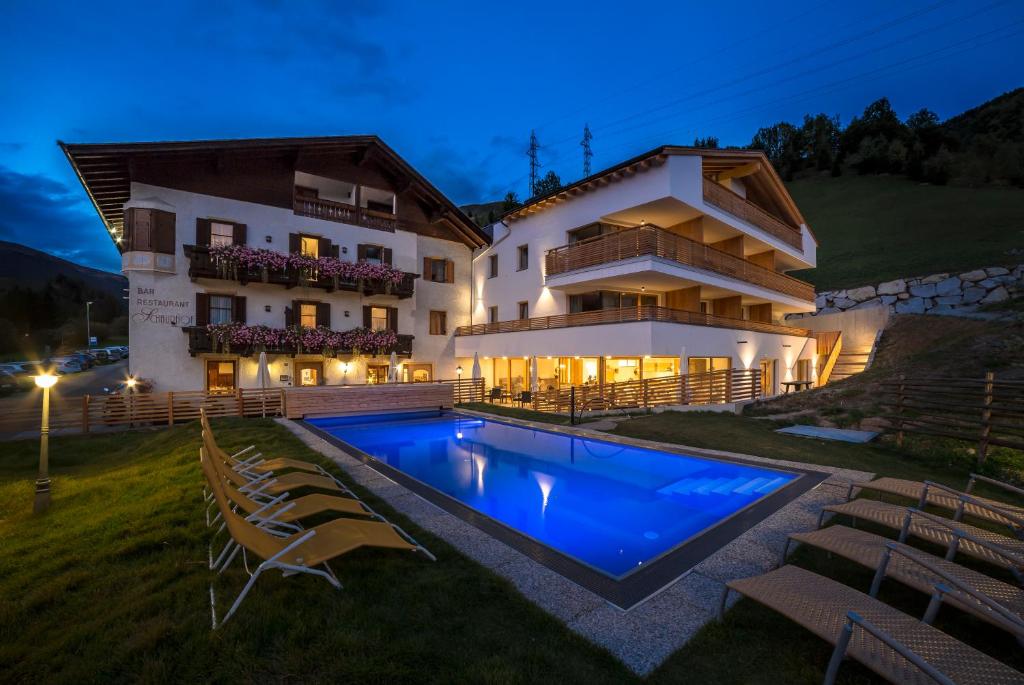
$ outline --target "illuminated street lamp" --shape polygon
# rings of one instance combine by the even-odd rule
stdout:
[[[34,377],[36,385],[43,390],[42,415],[40,437],[40,452],[38,476],[36,480],[36,486],[34,506],[34,512],[38,513],[48,509],[50,502],[50,480],[48,474],[48,446],[49,424],[49,391],[57,382],[57,376],[47,372]]]
[[[128,412],[128,425],[131,429],[133,422],[133,399],[132,395],[135,389],[137,381],[134,377],[129,376],[125,383],[126,388],[125,393]]]

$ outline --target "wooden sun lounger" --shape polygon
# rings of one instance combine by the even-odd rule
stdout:
[[[782,559],[784,564],[790,541],[803,543],[838,555],[877,572],[868,595],[876,597],[883,578],[891,578],[926,594],[931,594],[937,584],[945,583],[955,590],[944,598],[948,603],[1007,630],[1016,636],[1024,636],[1024,589],[990,577],[950,561],[892,541],[882,536],[840,525],[834,525],[815,531],[791,534],[784,549]],[[991,607],[990,603],[998,604],[1004,611]],[[894,549],[902,553],[892,554]]]
[[[910,535],[947,547],[950,551],[946,558],[952,560],[957,552],[988,562],[1011,571],[1020,579],[1024,573],[1024,542],[964,523],[946,519],[903,506],[865,499],[858,499],[847,503],[824,506],[819,521],[820,529],[826,513],[839,514],[871,522],[901,531],[900,538],[901,543]]]
[[[930,626],[850,587],[795,566],[785,566],[762,576],[730,581],[723,596],[723,607],[729,590],[734,591],[776,611],[826,641],[836,646],[825,677],[826,685],[833,683],[842,659],[848,655],[890,682],[905,684],[1009,685],[1024,682],[1024,674]]]
[[[918,501],[918,508],[923,508],[925,503],[940,508],[955,511],[962,507],[963,513],[984,520],[999,523],[1018,528],[1024,518],[1024,507],[976,496],[970,493],[970,488],[976,479],[996,483],[1005,488],[1010,488],[1011,486],[973,475],[968,490],[962,493],[952,489],[932,483],[884,477],[867,483],[851,483],[847,492],[847,500],[851,499],[855,491],[872,491],[900,496]],[[971,499],[964,501],[961,495],[967,495]]]

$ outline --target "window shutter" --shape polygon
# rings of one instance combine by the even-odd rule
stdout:
[[[152,245],[153,251],[173,255],[176,251],[176,215],[172,212],[157,210],[153,210],[153,234]]]
[[[330,256],[336,259],[340,259],[340,246],[335,244],[331,246]]]
[[[366,245],[360,243],[357,247],[357,261],[366,261]]]
[[[325,302],[316,303],[316,320],[317,326],[321,326],[329,329],[331,324],[330,317],[330,304]]]
[[[431,280],[432,266],[432,259],[429,257],[423,257],[423,278],[426,280]]]
[[[318,255],[323,257],[330,256],[332,251],[331,240],[326,238],[318,238]]]
[[[198,246],[209,246],[211,242],[211,223],[209,219],[197,218],[196,223],[196,229],[195,244]]]
[[[300,253],[301,249],[301,243],[299,234],[293,233],[289,233],[289,253],[294,254]]]
[[[285,307],[284,316],[285,328],[292,328],[294,325],[294,312],[293,307]]]
[[[209,322],[209,295],[205,293],[198,293],[197,291],[195,298],[195,326],[206,326]]]
[[[141,208],[130,208],[128,212],[129,220],[128,225],[130,230],[126,232],[126,250],[135,251],[152,251],[151,235],[152,231],[152,210]]]
[[[233,299],[233,321],[236,323],[246,323],[246,296],[235,296]]]
[[[368,329],[372,327],[372,307],[368,305],[364,305],[362,309],[363,309],[363,327]]]
[[[454,262],[451,260],[446,260],[445,265],[445,283],[454,283]]]
[[[383,248],[382,253],[382,260],[384,264],[388,265],[392,264],[392,248]]]
[[[397,317],[398,319],[398,311],[396,307],[387,307],[388,319],[388,328],[392,331],[396,333],[398,332]]]
[[[233,245],[245,245],[247,241],[247,224],[241,224],[235,223],[233,229]]]

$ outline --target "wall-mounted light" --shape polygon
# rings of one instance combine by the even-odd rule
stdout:
[[[737,344],[746,344],[749,342],[746,340],[737,340]]]
[[[271,305],[265,305],[264,310],[269,313],[272,309]]]
[[[344,312],[344,316],[345,318],[349,318],[350,316],[350,311],[346,310]]]
[[[782,347],[785,348],[789,348],[793,346],[790,344],[783,344]]]
[[[272,243],[272,239],[273,240],[271,235],[266,235],[265,238],[265,242],[268,243]]]
[[[348,253],[348,249],[347,246],[342,246],[341,248],[341,252],[342,254],[346,254]]]

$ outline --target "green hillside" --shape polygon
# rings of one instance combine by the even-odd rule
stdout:
[[[792,274],[813,284],[820,290],[874,283],[902,276],[924,275],[944,271],[964,271],[977,267],[1024,263],[1024,190],[1004,187],[974,188],[917,184],[901,176],[848,175],[833,178],[826,175],[793,181],[787,186],[819,241],[818,268]]]

